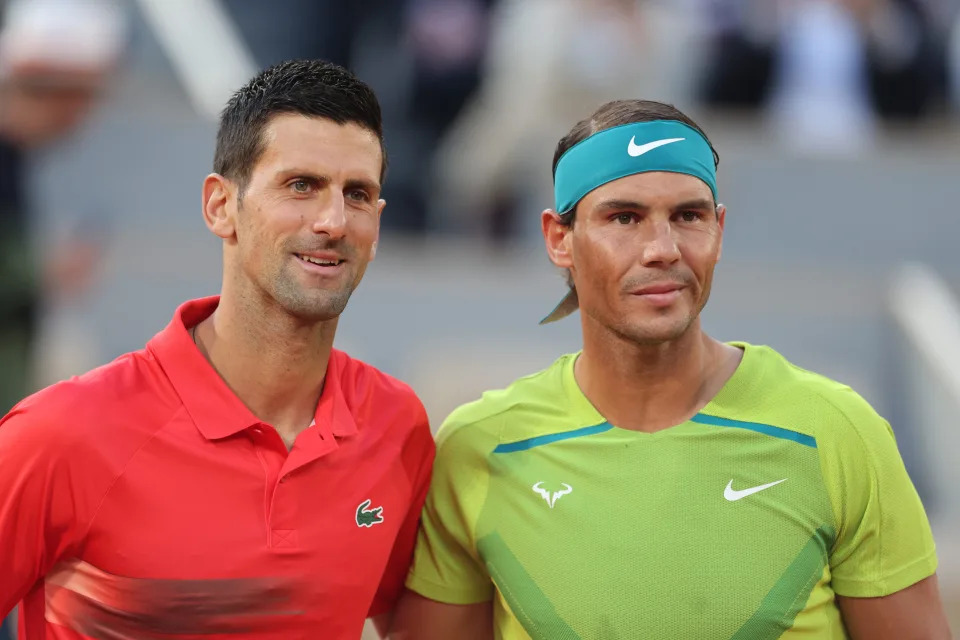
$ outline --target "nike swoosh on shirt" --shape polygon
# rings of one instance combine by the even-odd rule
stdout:
[[[627,152],[632,157],[638,157],[652,150],[665,145],[685,140],[685,138],[681,138],[663,139],[654,141],[640,145],[637,145],[633,136],[629,142]]]
[[[733,480],[730,481],[724,491],[724,496],[727,501],[736,501],[769,488],[788,480],[785,478],[780,480],[757,486],[741,490],[734,490],[732,487]]]

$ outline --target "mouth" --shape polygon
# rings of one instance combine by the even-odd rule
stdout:
[[[299,262],[310,270],[317,272],[328,273],[336,269],[347,261],[334,254],[314,254],[296,253],[295,255]]]
[[[648,286],[632,291],[631,294],[648,303],[658,307],[665,307],[670,305],[679,298],[684,287],[683,285],[675,283],[663,283]]]

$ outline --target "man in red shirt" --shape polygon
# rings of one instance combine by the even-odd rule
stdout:
[[[223,241],[223,284],[220,296],[187,302],[145,349],[28,397],[0,421],[0,616],[20,602],[20,639],[218,638],[357,639],[368,616],[383,629],[406,574],[435,450],[423,407],[409,387],[331,347],[339,316],[374,255],[384,201],[378,198],[385,165],[380,109],[372,90],[342,68],[320,61],[294,61],[268,68],[235,94],[222,114],[212,174],[203,183],[203,215],[208,228]]]

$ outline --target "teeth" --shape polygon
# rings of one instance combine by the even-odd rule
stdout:
[[[324,260],[303,255],[298,256],[304,260],[311,263],[324,266],[336,266],[341,261],[337,260]]]

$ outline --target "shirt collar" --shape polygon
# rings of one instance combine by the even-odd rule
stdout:
[[[191,329],[212,314],[219,304],[219,295],[185,302],[179,307],[168,325],[148,342],[147,348],[156,358],[201,434],[209,440],[225,438],[262,423],[233,392],[200,352],[190,334]],[[315,413],[315,423],[321,433],[331,433],[337,437],[347,437],[357,433],[356,423],[341,387],[341,378],[348,355],[332,349],[325,377],[324,387]]]

